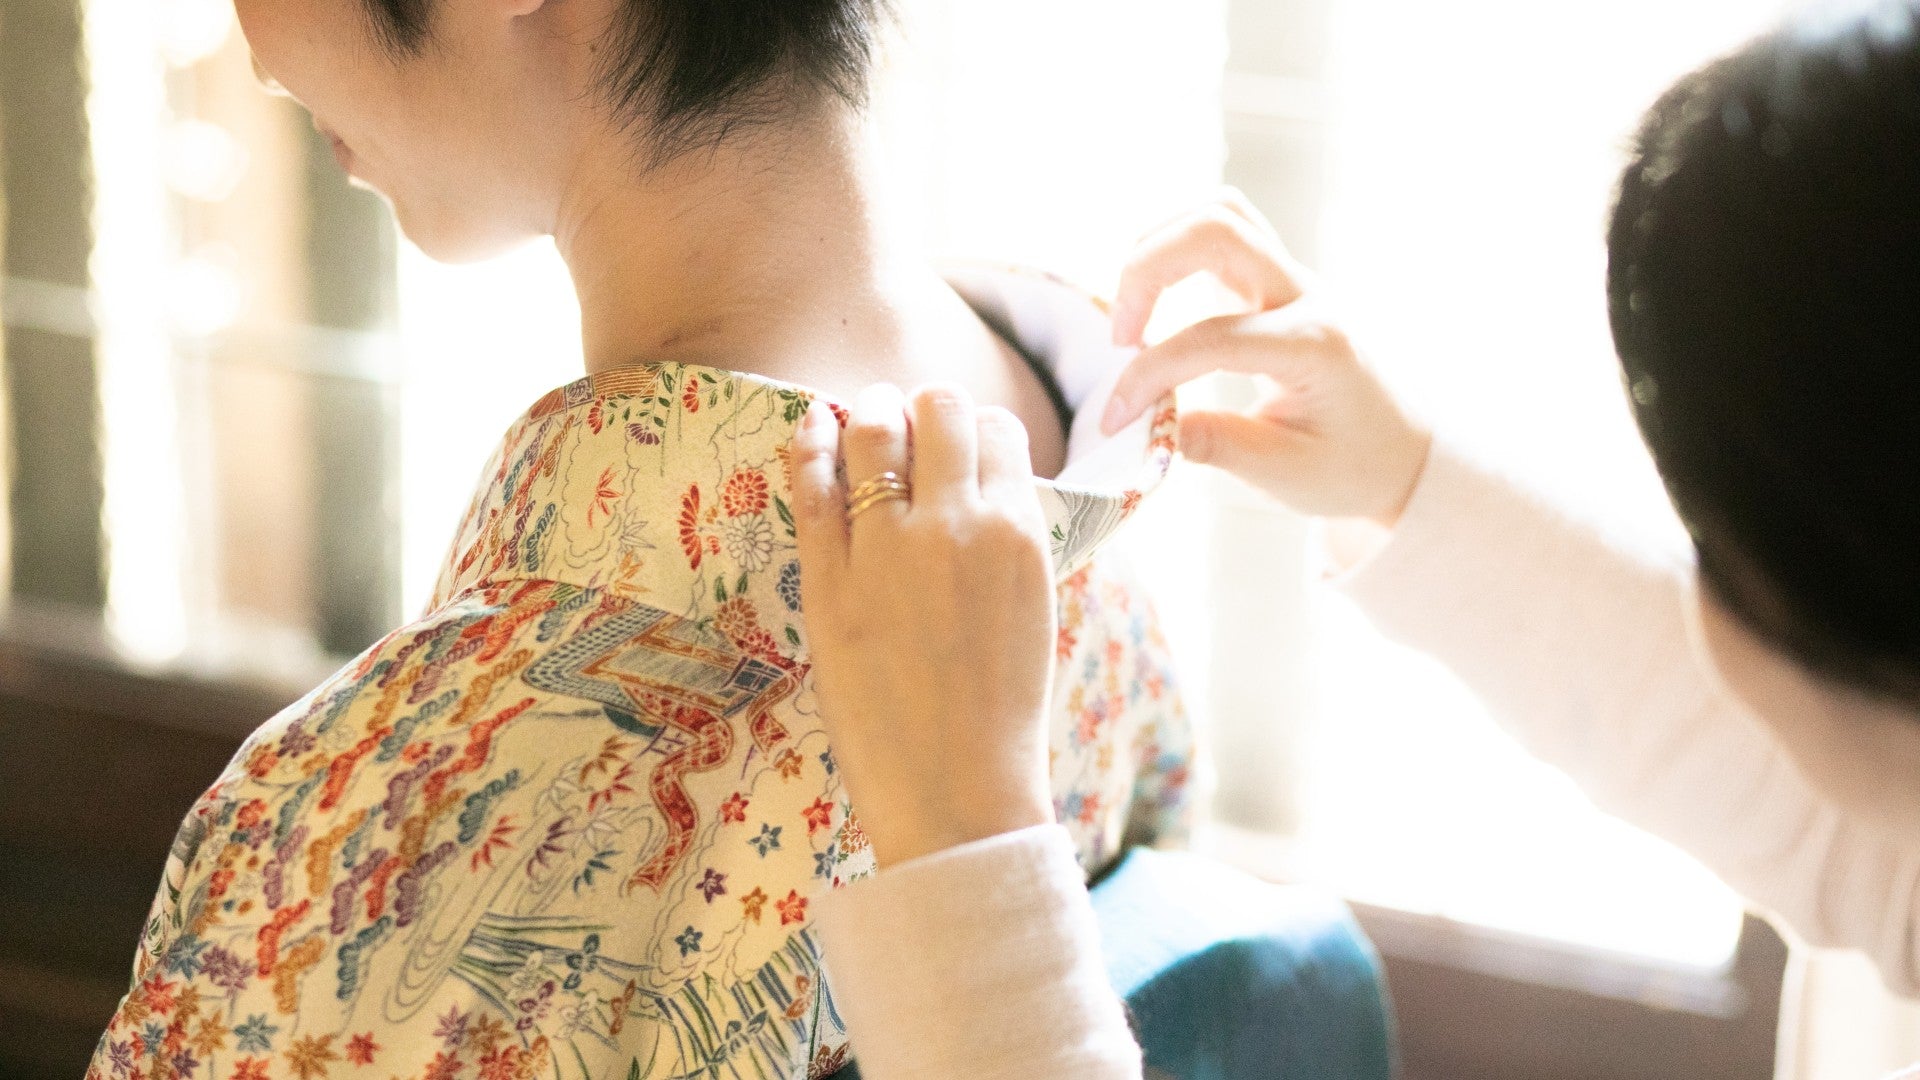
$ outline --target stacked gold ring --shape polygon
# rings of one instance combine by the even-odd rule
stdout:
[[[907,501],[911,499],[911,485],[897,473],[888,471],[866,480],[854,488],[849,497],[847,514],[850,521],[881,503],[896,500]]]

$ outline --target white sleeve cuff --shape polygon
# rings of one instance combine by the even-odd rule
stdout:
[[[1049,825],[1012,832],[902,863],[818,899],[816,927],[834,1000],[847,1025],[856,1059],[866,1080],[923,1080],[1051,1077],[1061,1080],[1137,1080],[1141,1075],[1140,1054],[1105,969],[1098,928],[1069,835],[1061,826]]]

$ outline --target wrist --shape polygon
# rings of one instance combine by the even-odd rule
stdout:
[[[912,820],[903,820],[907,815],[880,815],[870,820],[863,815],[862,824],[872,844],[877,865],[884,868],[1023,829],[1056,823],[1050,797],[1036,798],[1029,795],[998,798],[968,799],[968,807],[936,807],[914,815]]]
[[[1408,440],[1403,456],[1406,467],[1398,471],[1405,479],[1376,512],[1366,515],[1363,520],[1388,531],[1395,529],[1404,515],[1425,473],[1433,441],[1432,433],[1419,427],[1410,427]]]

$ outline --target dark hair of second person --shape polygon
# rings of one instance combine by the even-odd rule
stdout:
[[[1609,301],[1612,329],[1637,420],[1696,548],[1702,579],[1714,596],[1766,640],[1823,676],[1920,709],[1920,3],[1884,2],[1810,14],[1685,78],[1651,109],[1623,178],[1610,229]]]

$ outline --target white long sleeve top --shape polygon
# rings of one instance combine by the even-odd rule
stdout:
[[[1658,562],[1610,540],[1457,453],[1441,439],[1388,546],[1340,582],[1386,634],[1439,658],[1470,684],[1532,753],[1566,771],[1601,807],[1686,849],[1813,944],[1858,948],[1871,957],[1893,991],[1920,997],[1920,838],[1908,844],[1853,819],[1809,782],[1764,727],[1719,693],[1689,644],[1684,613],[1690,570]],[[825,962],[865,1076],[872,1080],[1050,1076],[1078,1080],[1138,1078],[1140,1057],[1104,973],[1091,909],[1064,830],[1046,826],[1002,836],[896,867],[821,900],[819,919]]]

